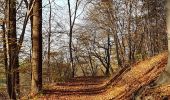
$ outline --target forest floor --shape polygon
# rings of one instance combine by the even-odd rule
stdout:
[[[128,100],[132,99],[135,94],[142,87],[147,86],[153,82],[160,74],[164,70],[167,63],[167,51],[156,56],[150,58],[144,61],[142,61],[138,63],[131,67],[122,69],[116,75],[111,78],[99,77],[92,78],[88,77],[81,77],[72,79],[70,82],[63,83],[59,83],[48,85],[45,90],[44,88],[43,94],[35,97],[34,99],[37,100],[87,100],[85,99],[92,100]],[[168,85],[164,85],[166,86],[159,87],[158,89],[154,89],[155,93],[159,93],[158,96],[162,97],[170,94],[168,91],[170,91],[170,86]],[[162,98],[153,98],[150,100],[162,100]],[[160,93],[162,91],[163,92],[163,91],[166,93]]]

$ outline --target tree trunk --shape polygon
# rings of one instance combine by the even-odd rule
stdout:
[[[110,61],[110,53],[111,55],[110,50],[111,52],[110,48],[111,50],[110,45],[110,33],[108,33],[108,37],[106,38],[108,38],[107,43],[107,66],[105,74],[107,76],[111,75],[110,74],[110,66],[111,68]]]
[[[122,61],[120,57],[119,50],[118,42],[118,38],[117,34],[114,34],[114,40],[115,46],[116,56],[117,62],[119,67],[124,67],[122,65]]]
[[[33,31],[32,36],[32,64],[31,62],[32,68],[32,74],[31,91],[32,95],[34,95],[40,92],[42,88],[42,0],[35,0],[35,3],[33,9],[33,26],[32,33]]]
[[[19,87],[18,89],[19,83],[19,74],[18,69],[19,65],[17,49],[17,42],[16,25],[16,0],[7,0],[7,10],[6,14],[7,22],[7,38],[8,44],[7,48],[8,52],[7,53],[8,59],[7,76],[7,84],[8,82],[7,86],[10,99],[16,99],[16,94],[18,93],[19,96]]]
[[[50,56],[51,42],[51,20],[52,14],[51,1],[49,0],[49,7],[50,5],[49,11],[50,9],[49,14],[50,12],[49,17],[49,25],[48,38],[48,47],[47,60],[47,71],[48,77],[47,81],[51,82],[52,80],[51,79],[51,75],[50,62]]]
[[[68,0],[69,14],[69,22],[70,26],[69,37],[69,46],[70,60],[70,66],[72,69],[72,77],[76,76],[75,75],[75,70],[73,60],[72,47],[72,36],[74,23],[72,23],[72,19],[71,10],[70,0]],[[75,16],[76,16],[76,15],[75,14]]]
[[[129,11],[127,11],[128,15],[128,25],[127,29],[128,33],[128,42],[129,52],[128,56],[129,60],[128,58],[129,61],[129,64],[133,63],[132,62],[132,44],[131,31],[131,25],[132,11],[132,3],[130,0],[128,5],[127,3],[128,6],[129,4]]]
[[[75,23],[75,21],[77,17],[77,12],[79,4],[79,0],[76,0],[75,4],[75,8],[73,14],[74,12],[74,16],[72,16],[72,12],[71,7],[70,0],[68,0],[67,3],[68,3],[69,15],[69,29],[70,27],[69,34],[69,48],[70,62],[70,66],[72,69],[72,77],[76,76],[75,75],[75,68],[73,56],[72,46],[72,42],[73,36],[72,37],[73,32],[73,28]]]
[[[6,40],[6,36],[5,23],[3,23],[2,26],[3,34],[2,39],[3,37],[3,46],[4,60],[4,64],[6,75],[6,80],[8,79],[7,75],[8,77],[8,73],[7,72],[9,71],[7,70],[8,68],[7,69],[8,65],[7,52],[7,46],[6,42],[7,44]],[[8,81],[6,81],[7,86],[8,86]],[[9,94],[9,91],[8,92]]]
[[[167,6],[166,4],[167,10],[167,30],[168,44],[168,63],[165,70],[160,76],[156,82],[158,84],[169,83],[170,81],[170,0],[167,0]]]

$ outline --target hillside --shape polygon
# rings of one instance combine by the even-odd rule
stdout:
[[[127,100],[131,99],[136,91],[142,87],[146,86],[156,79],[164,69],[167,63],[167,51],[156,56],[150,58],[144,61],[142,61],[136,64],[133,67],[124,69],[122,70],[113,77],[111,78],[103,79],[99,77],[98,79],[96,78],[90,78],[86,79],[86,82],[81,80],[83,82],[78,81],[74,81],[66,83],[54,84],[49,85],[48,89],[44,89],[43,95],[39,96],[36,96],[36,99],[43,100],[87,100],[85,99],[92,100]],[[97,79],[96,82],[92,79]],[[93,80],[91,83],[88,81]],[[80,80],[81,78],[78,79]]]

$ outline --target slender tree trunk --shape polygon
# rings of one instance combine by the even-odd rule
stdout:
[[[73,60],[72,47],[72,40],[73,26],[75,24],[72,24],[72,20],[71,9],[70,0],[68,0],[69,14],[69,21],[70,25],[69,38],[69,46],[70,60],[70,65],[72,69],[72,77],[76,76],[75,75],[75,70]]]
[[[73,60],[72,47],[72,28],[70,31],[70,35],[69,38],[70,36],[69,42],[69,46],[70,60],[70,65],[72,69],[72,77],[76,76],[75,75],[75,69]]]
[[[96,72],[94,68],[91,55],[88,53],[89,60],[90,64],[91,72],[92,76],[96,76]]]
[[[31,29],[31,43],[32,41],[33,26],[33,10],[32,9],[30,13],[30,17],[29,21],[30,19]],[[30,49],[30,61],[31,63],[32,55],[32,46]],[[30,4],[29,7],[30,9],[33,4],[33,0],[30,0]],[[32,42],[31,44],[33,44]],[[32,74],[32,73],[31,72],[31,74]]]
[[[31,91],[32,95],[34,95],[38,93],[42,90],[42,0],[35,0],[35,3],[33,9],[33,26],[32,33],[33,31],[32,36],[32,64],[31,62],[32,68],[32,74]]]
[[[17,46],[17,42],[16,25],[16,0],[7,0],[7,12],[6,16],[7,20],[7,31],[8,47],[8,69],[7,67],[8,72],[6,73],[8,73],[7,77],[8,83],[7,81],[8,91],[10,99],[16,99],[16,94],[19,95],[19,73],[18,69],[19,65],[18,56],[17,50],[18,50]]]
[[[122,65],[122,61],[120,57],[119,50],[118,42],[118,38],[117,34],[114,34],[114,41],[115,45],[116,55],[118,66],[123,67]]]
[[[133,63],[132,62],[132,44],[131,31],[131,20],[132,14],[131,16],[132,12],[132,3],[133,2],[129,1],[130,5],[129,3],[129,10],[128,14],[129,12],[128,21],[128,40],[129,52],[128,56],[129,60],[129,64]]]
[[[30,24],[31,30],[31,44],[33,44],[33,38],[32,33],[33,35],[33,10],[31,10],[31,15],[29,21],[30,19],[30,22],[31,26]],[[30,49],[30,57],[31,67],[32,69],[32,51],[33,45],[32,46]],[[33,2],[31,1],[33,0],[30,0],[30,4],[31,6]],[[32,70],[31,72],[31,80],[32,78]]]
[[[111,68],[110,61],[110,33],[108,33],[108,37],[106,38],[108,38],[107,43],[107,66],[105,74],[107,76],[111,75],[110,74],[110,66]]]
[[[6,44],[7,42],[6,42],[6,30],[5,30],[5,23],[3,23],[3,25],[2,25],[2,30],[3,30],[3,37],[2,38],[3,38],[4,67],[5,66],[5,72],[6,72],[6,84],[7,84],[7,86],[8,86],[8,82],[7,79],[8,79],[8,73],[7,73],[8,72],[8,59],[7,59],[7,44]],[[9,93],[9,90],[8,90],[8,93]],[[8,87],[7,87],[8,88]]]
[[[7,49],[6,42],[6,34],[5,27],[5,23],[3,23],[2,27],[3,33],[3,37],[2,35],[3,39],[3,47],[4,59],[4,63],[6,71],[7,71],[7,51],[6,47]]]
[[[50,63],[50,56],[51,42],[51,20],[52,14],[51,1],[49,0],[50,8],[49,21],[49,26],[48,39],[48,53],[47,57],[48,55],[47,59],[47,63],[48,71],[47,70],[48,74],[48,81],[51,82],[51,76],[50,72],[51,74]]]
[[[68,0],[67,3],[68,3],[69,13],[69,28],[70,26],[69,35],[69,49],[70,61],[70,65],[72,69],[72,77],[76,76],[75,75],[75,67],[73,58],[72,47],[72,43],[73,35],[72,37],[73,32],[73,28],[75,23],[75,21],[77,17],[77,12],[79,5],[79,0],[76,0],[74,12],[74,16],[72,16],[72,14],[70,0]]]

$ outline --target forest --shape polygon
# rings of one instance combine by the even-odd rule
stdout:
[[[0,0],[0,100],[87,100],[170,100],[170,0]]]

